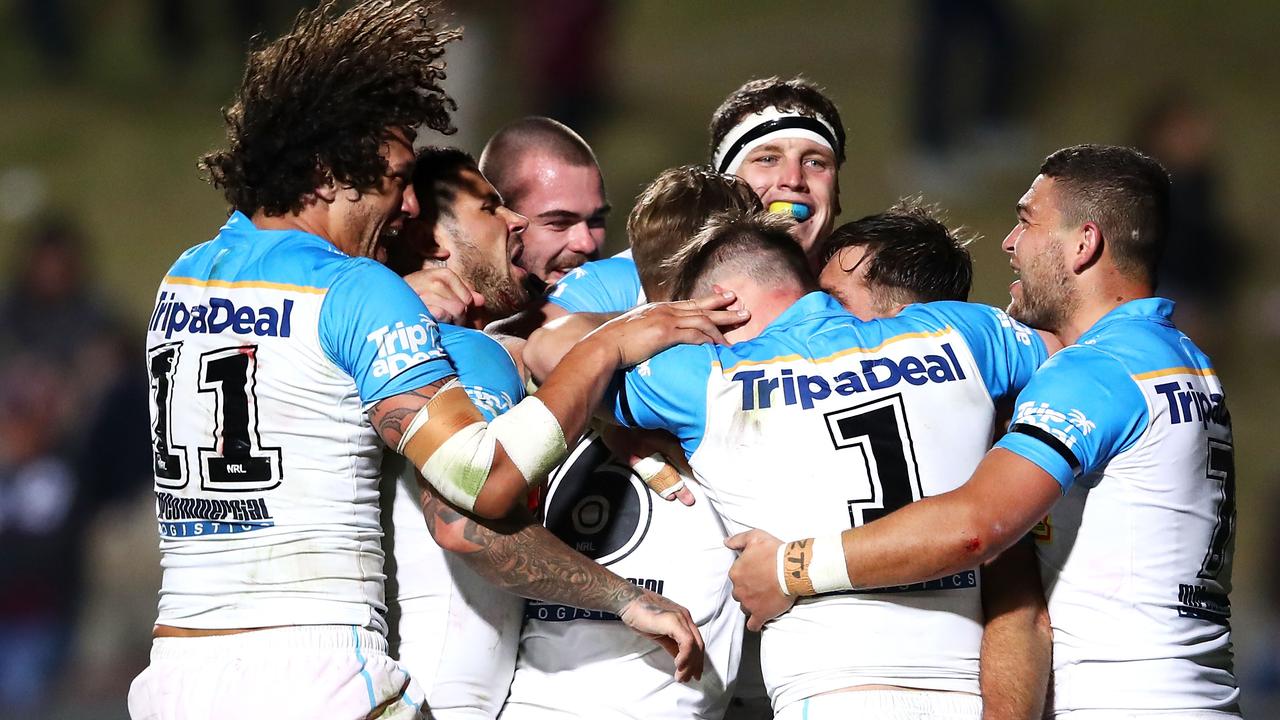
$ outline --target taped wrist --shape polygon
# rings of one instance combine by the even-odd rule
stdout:
[[[632,466],[634,471],[649,488],[664,499],[669,499],[686,486],[684,480],[676,469],[666,461],[660,453],[654,453],[636,461]]]
[[[808,596],[852,589],[852,582],[848,574],[841,536],[837,534],[829,537],[803,539],[779,546],[777,561],[778,581],[784,596]]]
[[[563,431],[557,419],[539,398],[531,396],[526,398],[488,425],[494,439],[501,444],[505,452],[530,486],[543,482],[554,467],[564,460],[568,450]]]

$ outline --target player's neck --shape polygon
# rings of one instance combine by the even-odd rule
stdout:
[[[1073,344],[1106,315],[1119,306],[1134,300],[1151,297],[1154,289],[1148,284],[1125,280],[1121,278],[1112,278],[1109,282],[1099,283],[1097,287],[1090,289],[1081,288],[1079,305],[1062,326],[1055,333],[1065,346]]]
[[[261,209],[255,212],[250,218],[255,227],[261,230],[280,230],[305,232],[322,238],[333,243],[327,228],[326,217],[320,217],[318,213],[309,208],[305,208],[301,211],[280,215],[268,215]]]
[[[803,291],[795,287],[768,289],[751,286],[740,289],[732,288],[738,295],[739,301],[734,307],[740,306],[751,311],[751,319],[742,326],[725,333],[725,338],[732,343],[749,340],[757,336],[804,295]]]

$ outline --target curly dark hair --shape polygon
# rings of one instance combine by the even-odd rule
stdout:
[[[443,27],[435,0],[363,0],[339,15],[332,0],[316,9],[302,11],[287,34],[250,51],[242,82],[229,107],[223,109],[228,147],[202,156],[198,164],[213,185],[221,189],[232,208],[250,214],[260,210],[271,216],[300,211],[305,195],[330,180],[364,192],[379,186],[389,167],[378,149],[398,131],[412,142],[419,124],[445,134],[455,132],[449,117],[457,104],[442,90],[444,45],[462,36],[459,30]]]
[[[710,142],[710,151],[713,156],[726,135],[749,114],[759,112],[771,106],[780,110],[797,112],[802,115],[820,118],[830,124],[835,132],[837,145],[834,149],[838,167],[845,162],[846,131],[838,110],[833,101],[825,95],[821,87],[799,76],[786,80],[773,76],[748,81],[728,96],[713,114],[709,124]]]

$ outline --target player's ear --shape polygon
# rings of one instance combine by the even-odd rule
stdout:
[[[1071,249],[1073,253],[1070,264],[1073,272],[1079,273],[1091,266],[1101,257],[1104,245],[1104,240],[1101,230],[1096,223],[1089,221],[1082,224],[1073,235]]]
[[[313,191],[313,194],[317,200],[329,204],[335,201],[337,194],[337,187],[331,182],[326,184],[317,186]]]

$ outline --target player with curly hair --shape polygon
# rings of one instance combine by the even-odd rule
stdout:
[[[164,572],[151,663],[130,688],[132,718],[406,718],[423,716],[422,691],[386,653],[383,555],[377,491],[383,450],[389,446],[413,462],[433,488],[463,510],[485,518],[501,518],[564,456],[615,371],[675,342],[723,340],[714,322],[739,322],[738,312],[708,312],[732,301],[726,297],[648,308],[620,319],[566,358],[564,371],[492,423],[471,403],[442,344],[439,328],[419,298],[396,274],[372,259],[384,239],[419,211],[410,183],[415,127],[450,132],[452,101],[441,88],[444,46],[460,34],[440,23],[437,5],[423,0],[363,0],[340,14],[332,2],[302,13],[284,36],[251,51],[240,89],[225,114],[228,146],[200,161],[213,184],[223,190],[233,212],[214,239],[182,252],[162,282],[147,330],[156,506]],[[637,590],[613,604],[616,610],[645,618],[637,629],[657,635],[675,652],[681,677],[700,675],[700,637],[686,614],[652,604]]]

